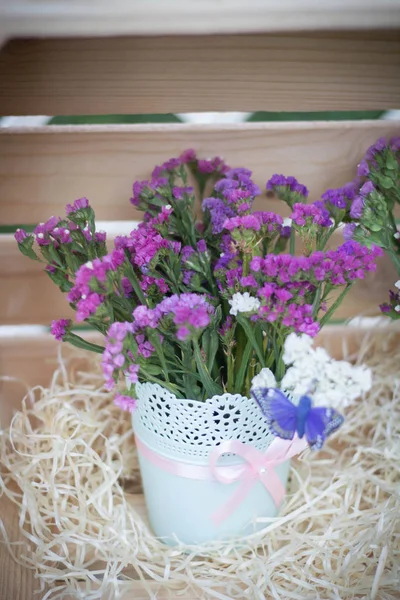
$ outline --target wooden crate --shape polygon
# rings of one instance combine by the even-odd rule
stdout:
[[[160,2],[158,8],[135,2],[98,2],[95,11],[89,0],[70,6],[61,2],[50,3],[43,15],[34,1],[22,0],[14,3],[0,2],[0,38],[8,38],[0,52],[0,115],[146,113],[217,111],[300,111],[393,109],[400,107],[400,13],[397,0],[339,0],[329,6],[307,0],[285,4],[278,0],[239,2]],[[34,224],[62,211],[65,204],[86,195],[102,221],[134,221],[139,215],[128,202],[133,180],[147,178],[153,165],[192,146],[203,156],[221,154],[230,165],[250,167],[260,188],[274,172],[294,175],[309,187],[314,200],[326,189],[349,181],[367,146],[381,136],[400,135],[399,121],[343,121],[339,122],[265,123],[217,126],[163,125],[47,127],[0,129],[0,225]],[[0,335],[0,374],[18,378],[30,385],[47,383],[52,373],[58,345],[42,327],[70,312],[65,300],[38,266],[19,254],[12,234],[0,234],[0,325],[16,326],[8,336]],[[360,314],[375,315],[396,275],[387,260],[382,261],[380,272],[364,282],[358,282],[340,313],[341,319]],[[0,549],[0,600],[30,600],[35,584],[33,576],[10,559],[6,550]],[[0,426],[5,427],[20,404],[25,387],[20,383],[2,381],[0,389]],[[358,341],[356,328],[328,327],[320,340],[339,357],[344,339],[354,350]],[[12,506],[1,500],[0,513],[17,537],[18,516]],[[280,211],[282,207],[265,195],[258,200],[258,208]],[[21,334],[20,324],[31,326]]]

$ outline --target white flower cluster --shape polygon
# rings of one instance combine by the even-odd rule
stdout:
[[[229,301],[228,301],[231,307],[230,314],[236,316],[240,312],[246,313],[256,311],[260,306],[260,301],[256,298],[250,295],[248,291],[244,293],[235,293]]]
[[[355,366],[345,361],[337,361],[331,358],[323,348],[312,348],[313,341],[311,337],[304,334],[298,336],[294,332],[286,338],[284,350],[283,360],[289,367],[281,382],[281,389],[296,402],[303,395],[309,393],[312,397],[315,406],[329,406],[339,410],[349,405],[353,401],[371,388],[372,380],[370,369],[363,365]],[[252,380],[252,387],[276,387],[276,382],[272,372],[268,369],[264,369]]]

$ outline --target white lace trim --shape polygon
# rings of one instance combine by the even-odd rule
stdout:
[[[133,414],[133,425],[135,433],[151,448],[164,456],[199,463],[207,462],[210,450],[221,441],[230,440],[238,440],[246,444],[250,444],[263,452],[270,444],[274,437],[269,430],[261,411],[255,401],[239,395],[226,394],[214,397],[204,402],[178,399],[170,392],[157,384],[150,383],[136,384],[137,407]]]

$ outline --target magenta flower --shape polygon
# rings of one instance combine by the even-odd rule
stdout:
[[[328,211],[323,207],[323,203],[315,203],[308,205],[300,203],[295,203],[293,206],[293,211],[291,218],[294,223],[299,226],[305,226],[309,223],[319,225],[323,227],[328,227],[332,225],[332,221],[330,220]]]
[[[367,176],[369,174],[370,170],[369,171],[369,166],[366,160],[362,160],[358,166],[357,169],[357,175],[361,177]]]
[[[72,325],[72,321],[69,319],[62,319],[58,320],[53,320],[51,326],[51,332],[55,339],[59,341],[63,341],[64,336],[68,333]]]
[[[355,219],[359,219],[361,217],[364,207],[364,198],[361,196],[357,196],[353,201],[351,206],[350,213],[350,217]]]
[[[69,204],[66,205],[66,214],[69,215],[74,212],[85,209],[89,207],[89,202],[87,198],[83,197],[74,201],[73,205]]]
[[[194,149],[186,149],[180,156],[180,160],[183,164],[188,163],[196,161],[196,153]]]
[[[14,235],[14,237],[18,244],[21,244],[28,236],[25,230],[21,229],[17,229]]]
[[[376,190],[372,182],[370,181],[368,181],[364,183],[360,190],[360,194],[363,196],[366,196]]]
[[[136,399],[129,396],[124,395],[120,394],[117,394],[114,399],[114,404],[118,407],[124,411],[126,411],[132,413],[136,409],[137,401]]]

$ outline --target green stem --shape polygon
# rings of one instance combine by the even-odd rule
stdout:
[[[321,284],[317,287],[315,298],[313,303],[312,316],[314,320],[317,316],[319,310],[320,304],[322,286]]]
[[[291,255],[294,255],[295,253],[295,240],[296,242],[295,234],[295,230],[292,223],[291,227],[290,240],[289,250]]]
[[[265,358],[264,354],[262,350],[257,342],[253,329],[249,322],[246,318],[239,314],[238,313],[237,319],[243,328],[247,336],[248,340],[250,340],[263,368],[265,367]]]
[[[160,341],[159,340],[158,333],[154,332],[155,333],[151,332],[150,334],[149,332],[149,339],[152,344],[154,347],[158,358],[164,371],[164,374],[167,382],[169,382],[169,378],[167,365],[166,362]]]
[[[346,286],[343,290],[339,296],[326,313],[321,320],[320,323],[321,328],[327,323],[333,314],[337,309],[340,305],[346,295],[351,288],[353,284],[354,283],[350,283],[346,285]]]
[[[253,346],[249,339],[244,350],[241,361],[238,373],[237,374],[235,382],[235,388],[238,393],[242,393],[242,390],[250,358],[253,351]],[[228,392],[233,393],[234,391],[232,385],[232,389],[228,389]]]
[[[63,341],[69,342],[76,347],[94,352],[99,353],[104,353],[104,347],[90,342],[71,332],[68,332],[64,337]]]
[[[165,388],[172,392],[174,394],[178,396],[182,396],[182,392],[180,388],[170,382],[166,382],[159,379],[149,374],[141,367],[140,369],[140,373],[143,378],[147,381],[159,384],[160,386]]]
[[[205,364],[204,363],[200,348],[197,339],[193,339],[192,341],[194,349],[194,355],[196,363],[197,369],[201,378],[202,383],[209,398],[213,397],[212,396],[221,394],[222,390],[220,388],[212,379]]]

